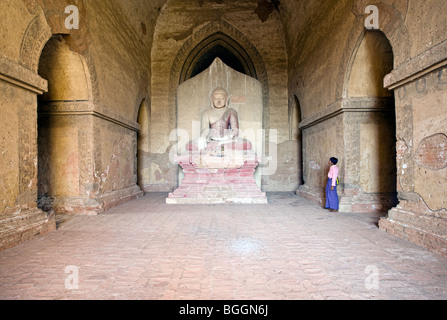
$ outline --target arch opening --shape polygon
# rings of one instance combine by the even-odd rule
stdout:
[[[76,110],[83,109],[86,103],[91,100],[89,77],[85,62],[82,56],[70,50],[62,35],[54,35],[48,41],[42,51],[38,67],[38,72],[40,76],[48,81],[48,92],[38,96],[38,115],[37,119],[38,145],[38,207],[46,212],[54,209],[56,203],[63,203],[66,199],[78,197],[82,194],[88,192],[81,183],[82,170],[81,165],[83,161],[80,154],[81,145],[86,142],[88,125],[75,116]]]
[[[248,54],[240,44],[229,36],[222,32],[217,32],[202,40],[196,47],[192,49],[189,55],[186,59],[180,76],[180,83],[181,83],[195,76],[209,67],[216,58],[220,58],[226,65],[239,72],[257,79],[257,74],[256,69]]]
[[[145,186],[150,184],[149,164],[150,162],[150,132],[151,114],[150,107],[144,98],[139,108],[138,117],[137,121],[140,126],[140,130],[137,136],[137,183],[142,190],[144,190]]]
[[[302,133],[299,128],[299,124],[302,120],[301,112],[301,108],[299,100],[295,94],[294,96],[293,102],[291,107],[289,107],[289,140],[296,141],[297,145],[298,143],[297,149],[298,155],[297,153],[298,167],[298,185],[304,185],[303,164],[303,152],[302,148],[303,146]]]
[[[383,32],[377,30],[365,31],[362,41],[357,48],[350,73],[347,93],[350,103],[362,105],[361,112],[355,114],[355,124],[359,139],[359,164],[358,181],[361,191],[377,203],[369,206],[368,210],[388,211],[397,204],[397,175],[396,152],[396,119],[394,93],[386,89],[383,82],[384,77],[392,71],[394,58],[392,47],[389,41]]]
[[[246,70],[235,54],[234,54],[224,46],[218,44],[214,46],[202,54],[195,64],[191,73],[191,78],[197,75],[207,69],[212,63],[216,57],[220,58],[225,64],[229,66],[233,69],[244,74],[247,74]]]

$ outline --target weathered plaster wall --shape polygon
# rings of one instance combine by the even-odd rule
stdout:
[[[344,123],[342,114],[323,122],[319,123],[303,131],[303,173],[304,185],[300,186],[301,194],[306,197],[317,202],[321,203],[325,202],[324,191],[324,187],[327,181],[327,173],[329,169],[329,158],[333,156],[339,158],[338,155],[342,154],[343,150],[344,128],[340,123]],[[341,161],[338,165],[340,172],[340,176],[343,177],[345,164]]]
[[[0,78],[2,97],[0,101],[2,110],[7,116],[3,117],[0,128],[1,136],[2,181],[5,185],[0,190],[2,200],[0,204],[0,214],[6,208],[35,202],[37,179],[37,152],[36,129],[37,115],[36,111],[37,105],[36,94],[44,91],[47,87],[46,81],[31,71],[19,64],[24,53],[33,54],[33,48],[25,47],[26,41],[20,41],[27,32],[27,28],[31,21],[42,21],[43,17],[42,11],[35,12],[35,19],[24,4],[13,1],[5,1],[4,8],[0,13],[2,21],[6,21],[0,27],[3,38],[0,42],[1,53],[0,60]],[[49,30],[43,27],[41,32],[48,34]]]
[[[35,136],[35,132],[31,131],[26,138],[19,136],[19,133],[25,134],[30,128],[26,126],[35,120],[36,103],[33,99],[33,95],[20,88],[14,87],[1,82],[1,86],[3,97],[1,106],[5,116],[9,120],[4,122],[1,129],[1,166],[2,170],[0,182],[1,186],[2,201],[0,203],[0,212],[2,212],[7,208],[11,208],[17,205],[21,205],[33,203],[36,195],[37,167],[36,141],[32,141]],[[23,110],[19,110],[19,106],[13,102],[19,100],[23,103]],[[23,122],[26,116],[30,117],[29,121]],[[27,150],[31,154],[24,154]],[[27,158],[21,160],[21,156]]]
[[[2,3],[2,9],[0,13],[1,21],[3,22],[0,27],[1,33],[3,38],[0,44],[0,51],[4,57],[6,57],[16,62],[19,60],[21,45],[21,40],[23,37],[27,27],[33,17],[33,15],[29,12],[24,4],[20,2],[12,0],[4,0]]]
[[[443,69],[433,72],[414,82],[408,84],[398,89],[397,117],[399,117],[397,135],[398,155],[398,187],[401,192],[414,192],[420,195],[430,209],[436,211],[447,208],[446,190],[445,186],[447,181],[447,159],[446,155],[447,147],[447,131],[445,126],[447,119],[447,84],[445,77],[447,69]]]
[[[343,85],[340,81],[344,76],[342,68],[346,68],[349,56],[345,51],[351,35],[351,29],[356,17],[351,13],[352,3],[348,0],[339,1],[314,1],[307,10],[313,11],[313,15],[302,17],[306,20],[292,19],[284,21],[284,29],[287,33],[287,39],[289,59],[289,92],[290,96],[296,95],[300,101],[302,118],[304,120],[324,109],[335,101],[340,98]],[[292,11],[293,3],[286,3],[288,12]],[[360,27],[357,37],[362,33]]]
[[[396,90],[398,98],[396,103],[397,123],[397,186],[399,194],[399,205],[390,211],[387,218],[380,221],[380,227],[385,230],[400,237],[404,238],[444,255],[447,255],[447,204],[446,200],[447,190],[447,159],[446,155],[447,145],[446,116],[447,112],[446,95],[447,83],[445,79],[446,68],[444,67],[438,70],[424,74],[421,78],[404,84]]]

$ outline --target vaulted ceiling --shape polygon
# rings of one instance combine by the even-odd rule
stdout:
[[[286,43],[290,41],[295,42],[306,29],[310,25],[323,21],[325,16],[334,4],[341,1],[345,2],[350,0],[327,1],[323,0],[237,0],[237,3],[242,3],[253,4],[255,14],[262,20],[266,20],[275,11],[278,13],[283,26]],[[128,16],[129,21],[141,22],[145,32],[150,36],[154,32],[157,19],[164,6],[170,1],[186,1],[184,0],[131,0],[116,0],[120,5],[120,11]],[[236,0],[188,0],[188,4],[193,1],[200,7],[206,4],[213,4],[222,6],[222,10],[232,6]]]

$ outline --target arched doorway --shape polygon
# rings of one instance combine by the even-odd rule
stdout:
[[[293,98],[293,102],[289,110],[289,140],[296,141],[297,145],[297,150],[298,172],[298,184],[301,185],[304,183],[303,178],[304,177],[303,172],[303,168],[302,135],[301,131],[299,128],[299,124],[302,120],[301,111],[301,107],[298,99],[296,95]]]
[[[82,137],[86,130],[78,129],[86,126],[80,123],[81,119],[78,117],[86,103],[91,100],[89,77],[86,65],[83,57],[72,51],[66,43],[63,36],[55,35],[48,41],[43,50],[40,58],[38,70],[39,75],[48,81],[48,92],[38,97],[38,205],[42,210],[47,211],[54,209],[56,202],[61,209],[65,203],[72,201],[85,193],[85,186],[80,183],[82,174],[81,162],[86,160],[81,158],[79,152],[81,143],[86,143]]]
[[[352,149],[348,148],[347,153],[359,153],[349,158],[357,160],[353,163],[347,165],[347,176],[351,185],[356,185],[359,190],[352,205],[354,211],[387,211],[397,204],[396,180],[396,123],[394,93],[384,88],[383,78],[392,71],[394,58],[392,48],[388,39],[380,30],[365,31],[354,54],[349,75],[349,84],[347,88],[347,99],[352,112],[349,118],[354,127],[353,132],[357,134]],[[351,186],[345,186],[348,190]]]
[[[151,181],[150,178],[150,172],[149,168],[150,164],[150,131],[151,115],[150,108],[148,104],[146,99],[144,99],[141,104],[139,109],[137,122],[140,126],[140,131],[138,132],[137,141],[137,183],[144,192],[144,190],[146,185],[149,185]]]

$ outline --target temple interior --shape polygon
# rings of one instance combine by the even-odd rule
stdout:
[[[242,78],[228,77],[234,84],[228,92],[239,113],[259,117],[241,124],[256,122],[261,133],[256,183],[262,193],[290,192],[324,206],[329,157],[337,157],[340,183],[338,187],[340,213],[384,212],[377,227],[446,257],[447,253],[447,6],[446,0],[385,0],[373,3],[365,0],[94,0],[1,0],[0,23],[0,96],[2,115],[0,130],[0,250],[10,248],[56,230],[57,215],[97,215],[151,193],[173,193],[181,184],[181,167],[172,159],[179,139],[193,139],[179,125],[189,112],[179,107],[178,87],[209,72],[217,59]],[[202,98],[209,99],[210,88],[198,86],[184,92],[185,105],[202,108]],[[243,107],[250,98],[237,90],[248,83],[253,78],[259,85],[255,112]]]

